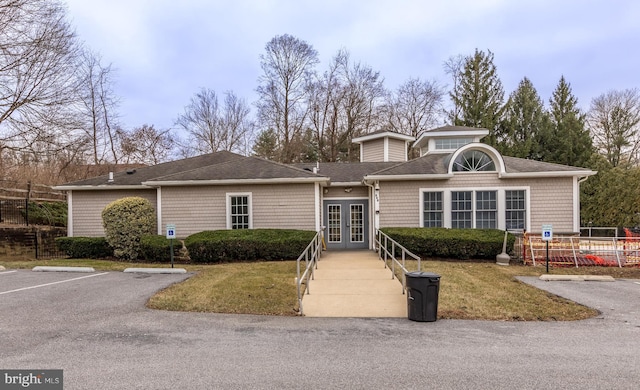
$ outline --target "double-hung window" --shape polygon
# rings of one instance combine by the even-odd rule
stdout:
[[[251,194],[227,194],[227,229],[252,229],[251,201]]]
[[[423,227],[443,227],[443,194],[440,190],[440,192],[423,192]]]
[[[472,214],[473,210],[472,208],[473,204],[472,199],[473,191],[455,191],[451,193],[452,198],[451,205],[451,212],[452,228],[472,228],[473,226]]]
[[[493,229],[497,228],[497,191],[475,191],[476,198],[475,202],[476,204],[476,208],[475,212],[476,216],[476,221],[475,228],[489,228]]]
[[[506,230],[522,230],[526,228],[526,194],[524,190],[507,190],[505,193],[505,204],[506,202],[505,212]]]

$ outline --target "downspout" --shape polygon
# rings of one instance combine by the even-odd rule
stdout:
[[[575,190],[574,195],[574,205],[575,209],[574,216],[574,224],[573,228],[574,232],[580,232],[580,227],[581,223],[580,219],[581,215],[580,210],[581,206],[580,197],[580,184],[587,180],[588,176],[581,178],[577,177]]]
[[[371,194],[372,194],[371,198],[373,205],[373,227],[371,230],[371,237],[375,237],[376,232],[379,228],[379,185],[377,181],[373,184],[369,184],[366,180],[362,180],[364,185],[371,188]],[[371,240],[371,248],[375,250],[376,249],[373,245],[376,240]]]

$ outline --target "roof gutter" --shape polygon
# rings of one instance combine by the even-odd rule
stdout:
[[[405,175],[369,175],[365,176],[363,180],[365,183],[375,181],[403,181],[426,180],[443,180],[452,178],[455,175],[451,174],[409,174]]]
[[[148,181],[141,183],[145,186],[153,187],[172,186],[191,186],[214,185],[240,185],[263,184],[294,184],[317,183],[321,183],[327,185],[331,182],[328,177],[311,177],[309,178],[287,178],[264,179],[237,179],[215,180],[183,180],[161,181]]]
[[[499,173],[498,177],[502,179],[532,178],[548,178],[571,177],[585,177],[592,176],[598,173],[594,171],[552,171],[550,172],[533,172],[503,173]]]
[[[91,190],[129,190],[148,189],[152,189],[152,187],[145,185],[108,185],[104,184],[102,185],[87,185],[77,186],[67,185],[55,186],[51,189],[62,191]]]

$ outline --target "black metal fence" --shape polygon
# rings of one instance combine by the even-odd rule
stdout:
[[[10,224],[27,225],[29,224],[28,215],[28,199],[0,199],[0,223]]]
[[[66,253],[58,249],[55,243],[55,238],[58,237],[66,236],[66,229],[58,229],[51,230],[36,230],[34,233],[34,247],[36,259],[42,259],[63,258],[67,257]]]
[[[44,227],[40,226],[20,227],[12,226],[14,227],[0,227],[0,257],[34,257],[38,259],[65,258],[66,254],[56,248],[55,238],[66,236],[66,228],[62,227]]]

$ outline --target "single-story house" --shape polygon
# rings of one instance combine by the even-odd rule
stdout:
[[[503,156],[497,150],[479,141],[489,133],[487,129],[447,126],[425,132],[419,139],[389,131],[380,131],[353,139],[360,147],[360,163],[317,163],[285,165],[255,157],[247,157],[228,152],[218,152],[79,181],[55,187],[68,193],[68,236],[103,236],[101,211],[110,201],[129,196],[140,196],[149,200],[157,211],[157,233],[164,236],[167,223],[175,225],[178,239],[205,230],[259,228],[285,228],[323,231],[328,249],[372,248],[375,230],[382,227],[422,227],[489,228],[541,232],[542,225],[552,224],[554,232],[577,233],[580,228],[579,184],[595,172],[588,169]],[[419,150],[419,158],[408,159],[409,146]]]

